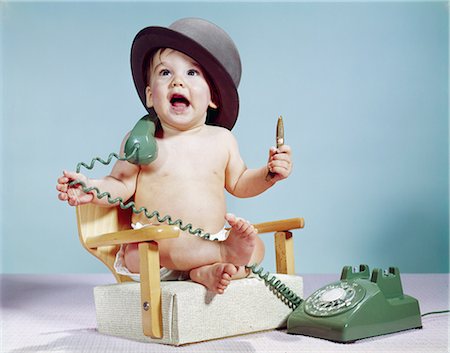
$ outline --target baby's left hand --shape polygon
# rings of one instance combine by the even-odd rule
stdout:
[[[291,152],[291,148],[287,145],[283,145],[278,148],[271,147],[269,153],[269,158],[267,166],[270,173],[274,173],[271,176],[271,181],[275,183],[276,182],[287,178],[290,174],[292,170]]]

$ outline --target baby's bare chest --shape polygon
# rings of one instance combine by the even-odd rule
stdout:
[[[142,172],[160,178],[164,178],[171,182],[182,181],[193,178],[198,181],[210,181],[211,178],[216,178],[223,179],[225,176],[225,172],[228,161],[228,153],[226,149],[218,143],[213,143],[215,142],[210,140],[203,143],[158,143],[158,156],[156,160],[147,167],[142,167]]]

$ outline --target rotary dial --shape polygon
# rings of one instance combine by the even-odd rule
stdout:
[[[309,297],[305,302],[305,311],[309,314],[315,316],[330,316],[342,313],[352,308],[364,298],[365,294],[365,289],[357,283],[352,281],[342,281],[328,285],[318,290]]]

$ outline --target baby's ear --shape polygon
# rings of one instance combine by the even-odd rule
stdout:
[[[145,90],[146,101],[146,105],[148,109],[149,108],[153,107],[152,93],[150,88],[148,85]]]
[[[218,109],[218,107],[212,100],[209,105],[210,108],[214,109]]]

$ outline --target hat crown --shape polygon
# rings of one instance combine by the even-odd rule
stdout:
[[[169,28],[190,38],[202,46],[213,55],[219,61],[229,74],[237,88],[240,82],[242,69],[239,53],[232,39],[223,29],[212,23],[203,19],[197,18],[183,18],[172,23]]]

